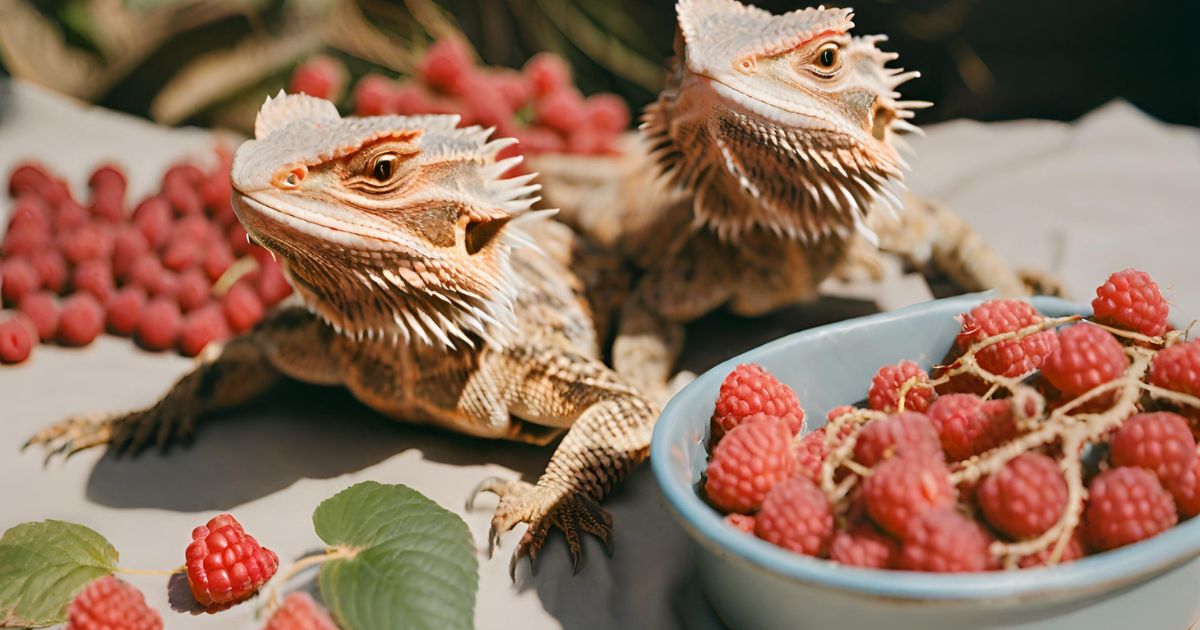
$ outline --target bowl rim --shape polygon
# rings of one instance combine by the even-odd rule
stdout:
[[[653,432],[650,451],[651,467],[659,486],[674,515],[682,521],[683,529],[700,544],[717,547],[747,562],[786,578],[817,586],[884,597],[920,600],[983,600],[1049,596],[1100,589],[1114,589],[1185,562],[1200,554],[1200,517],[1183,522],[1147,540],[1060,566],[980,573],[939,574],[852,567],[785,551],[726,525],[722,517],[699,497],[691,484],[680,483],[671,467],[671,448],[684,444],[695,434],[682,410],[683,401],[720,382],[737,364],[755,360],[758,355],[805,343],[806,339],[833,330],[845,331],[900,320],[928,311],[956,307],[962,312],[994,295],[977,293],[932,301],[793,333],[731,358],[705,372],[672,398],[660,415]],[[1042,312],[1090,314],[1090,305],[1045,296],[1029,299]]]

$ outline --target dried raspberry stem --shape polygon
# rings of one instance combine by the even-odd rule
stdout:
[[[259,263],[255,257],[247,255],[234,262],[214,283],[211,290],[213,295],[218,296],[223,296],[239,279],[248,274],[253,272],[259,268]]]
[[[119,568],[115,569],[116,574],[117,573],[143,575],[171,575],[185,571],[186,571],[186,565],[182,565],[171,570],[165,571],[139,570]]]
[[[352,558],[357,554],[359,550],[348,547],[338,547],[336,548],[328,548],[324,554],[316,554],[302,558],[289,567],[281,576],[276,579],[267,599],[266,609],[268,616],[281,606],[280,591],[284,585],[299,573],[306,569],[323,563],[330,560],[343,558],[347,559]]]

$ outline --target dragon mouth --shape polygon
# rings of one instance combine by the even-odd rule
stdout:
[[[273,198],[268,203],[256,198],[253,193],[245,193],[235,188],[232,199],[235,213],[245,228],[256,237],[263,235],[270,237],[281,228],[295,232],[302,236],[351,249],[376,251],[396,249],[396,244],[380,232],[375,235],[365,233],[361,226],[356,226],[319,213],[310,212],[297,208]]]
[[[796,129],[812,129],[830,131],[835,131],[836,127],[821,110],[814,109],[798,112],[787,109],[781,104],[753,96],[717,79],[702,76],[718,98],[727,104],[742,110],[746,113],[775,124]]]

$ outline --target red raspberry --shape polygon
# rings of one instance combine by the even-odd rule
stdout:
[[[713,418],[724,431],[730,431],[748,417],[757,413],[763,413],[777,417],[785,421],[794,437],[803,430],[805,414],[794,391],[756,364],[745,364],[737,366],[725,379],[720,389]]]
[[[8,226],[9,230],[21,228],[36,228],[47,231],[51,226],[50,210],[46,202],[39,197],[29,195],[25,195],[17,199],[13,207],[12,213]]]
[[[59,196],[63,193],[58,189],[61,184],[52,179],[47,170],[40,164],[31,162],[19,165],[10,176],[9,187],[10,197],[28,193],[37,195],[48,200],[53,196]],[[53,199],[56,203],[59,199]]]
[[[418,64],[418,73],[428,85],[444,93],[457,93],[457,85],[462,78],[474,71],[474,65],[467,47],[460,39],[452,37],[443,37],[428,48]]]
[[[63,235],[58,241],[59,249],[69,262],[77,264],[95,258],[110,259],[113,251],[115,236],[110,227],[98,225],[93,223],[81,226]]]
[[[113,276],[120,278],[124,278],[135,260],[150,249],[149,243],[144,234],[134,225],[123,225],[117,229],[113,247],[112,264]]]
[[[341,62],[331,57],[323,55],[312,55],[306,61],[294,69],[289,83],[288,94],[305,94],[319,98],[335,101],[339,98],[348,80],[348,72]]]
[[[203,180],[205,176],[202,170],[192,164],[175,164],[168,169],[164,174],[162,182],[164,189],[170,182],[176,182],[184,184],[190,187],[198,186]]]
[[[513,111],[517,111],[528,105],[533,95],[533,86],[520,72],[506,69],[499,69],[484,75],[503,96],[509,108]]]
[[[51,231],[49,227],[27,224],[12,226],[4,235],[3,240],[0,244],[0,251],[4,258],[9,258],[32,254],[46,249],[51,243]]]
[[[0,267],[0,294],[2,294],[4,303],[15,305],[27,294],[37,290],[41,286],[40,276],[31,262],[22,258],[6,260]]]
[[[153,293],[157,293],[164,284],[164,277],[165,273],[160,260],[155,252],[146,252],[135,259],[130,266],[125,279],[127,284],[134,284],[142,287]]]
[[[1005,400],[984,401],[974,394],[948,394],[938,397],[929,410],[928,416],[940,436],[943,449],[951,460],[960,461],[990,450],[1017,434],[1017,429],[1010,403]]]
[[[121,581],[112,575],[107,575],[92,582],[74,598],[68,610],[68,623],[64,630],[163,630],[164,624],[160,614],[146,604],[144,596],[136,587]]]
[[[614,94],[601,93],[589,96],[585,101],[585,107],[586,115],[591,126],[596,129],[611,135],[618,134],[626,130],[630,122],[630,115],[629,108],[623,100]]]
[[[174,294],[182,310],[188,312],[197,309],[209,302],[211,295],[211,287],[208,278],[203,271],[198,268],[192,268],[180,274]]]
[[[1086,549],[1081,537],[1078,527],[1070,538],[1058,564],[1064,564],[1072,562],[1086,555]],[[1052,543],[1048,548],[1030,556],[1026,556],[1018,561],[1018,568],[1029,568],[1047,566],[1050,556],[1058,543]]]
[[[12,364],[19,363],[27,359],[32,350],[34,334],[26,324],[15,317],[0,323],[0,362]]]
[[[1083,323],[1068,327],[1060,333],[1060,347],[1043,364],[1042,373],[1050,384],[1064,393],[1073,396],[1082,395],[1093,388],[1111,381],[1121,376],[1129,365],[1123,347],[1111,333],[1092,325]]]
[[[1006,463],[1000,471],[984,478],[976,489],[976,497],[987,523],[1000,533],[1015,539],[1036,538],[1057,523],[1066,508],[1068,499],[1068,487],[1057,463],[1047,455],[1026,452]]]
[[[868,568],[889,569],[894,567],[898,559],[900,547],[899,541],[883,533],[868,523],[862,523],[834,536],[830,549],[830,558],[835,561],[847,565]]]
[[[917,385],[910,389],[905,398],[905,411],[926,412],[935,394],[934,390],[928,386],[929,380],[927,373],[913,361],[903,360],[896,364],[881,367],[872,380],[868,396],[870,408],[894,414],[898,410],[899,392],[904,383],[915,377]]]
[[[134,333],[139,318],[147,300],[147,293],[143,287],[135,285],[130,285],[119,290],[107,305],[107,328],[109,332],[122,336],[130,336]]]
[[[734,427],[715,448],[708,466],[705,492],[710,501],[722,511],[748,513],[758,508],[773,485],[791,474],[791,436],[786,424],[778,419],[766,418]]]
[[[62,234],[71,231],[88,223],[90,216],[86,209],[72,199],[65,199],[57,204],[57,209],[54,224],[54,230],[58,233]]]
[[[586,119],[583,98],[578,89],[571,87],[558,89],[540,98],[535,104],[535,115],[539,123],[564,133],[569,133],[584,125]]]
[[[165,244],[170,234],[173,218],[173,214],[170,204],[163,198],[159,196],[147,198],[138,205],[133,214],[133,221],[146,237],[151,249],[157,249]]]
[[[1042,322],[1044,317],[1026,302],[1015,300],[989,300],[976,307],[969,313],[961,316],[963,327],[956,340],[958,346],[965,351],[973,344],[989,337],[1018,330]],[[995,374],[1015,378],[1029,373],[1041,367],[1043,363],[1058,347],[1058,337],[1054,330],[1046,330],[1020,340],[1012,339],[988,346],[976,354],[979,365],[984,369]]]
[[[203,213],[205,207],[203,199],[194,185],[183,181],[183,175],[178,175],[164,182],[163,192],[170,203],[181,216],[197,216]]]
[[[308,593],[301,591],[293,591],[285,599],[281,608],[272,615],[263,630],[339,630],[327,611],[314,601]]]
[[[913,412],[907,412],[882,419],[872,420],[864,425],[858,436],[854,450],[856,462],[871,468],[891,456],[908,456],[940,462],[944,459],[940,440],[937,431],[926,415]]]
[[[139,315],[135,329],[136,338],[140,345],[149,350],[158,351],[165,350],[174,346],[177,340],[182,322],[182,317],[178,305],[174,300],[163,297],[156,297],[147,303]]]
[[[1112,274],[1104,285],[1096,289],[1097,296],[1092,302],[1095,319],[1100,322],[1115,327],[1133,331],[1150,336],[1159,336],[1165,332],[1169,311],[1169,307],[1156,284],[1147,273],[1131,269]]]
[[[1137,414],[1127,419],[1116,431],[1111,442],[1110,457],[1113,466],[1135,466],[1149,469],[1155,473],[1164,485],[1191,469],[1196,459],[1196,442],[1188,422],[1181,416],[1168,412]]]
[[[253,537],[245,533],[242,527],[231,515],[223,514],[210,520],[206,526],[197,527],[192,533],[193,540],[186,549],[187,576],[193,595],[202,606],[237,602],[251,596],[274,575],[278,567],[278,557],[274,552],[262,547]]]
[[[1164,485],[1175,501],[1180,515],[1185,518],[1191,518],[1200,513],[1200,457],[1197,457],[1183,473],[1166,481]]]
[[[569,153],[580,155],[592,155],[611,154],[616,152],[611,142],[612,138],[603,131],[596,129],[585,123],[584,125],[576,128],[567,136],[567,148]]]
[[[549,52],[545,52],[532,56],[523,67],[523,74],[530,81],[537,96],[542,96],[570,86],[572,81],[570,68],[560,55]]]
[[[391,102],[394,82],[390,79],[376,74],[369,74],[362,77],[355,86],[353,98],[357,116],[378,116],[393,113]]]
[[[981,525],[951,508],[928,511],[913,520],[902,545],[897,566],[904,570],[947,573],[987,571],[995,566],[989,548],[993,539]]]
[[[831,423],[838,418],[842,416],[853,412],[858,409],[852,405],[843,405],[834,408],[827,413],[827,423]]]
[[[1089,544],[1099,551],[1111,550],[1149,538],[1175,525],[1178,519],[1174,500],[1151,471],[1134,467],[1121,467],[1102,472],[1091,481],[1088,488],[1089,494],[1084,516]]]
[[[231,335],[223,313],[219,305],[214,302],[196,310],[189,314],[183,319],[179,336],[179,344],[180,352],[186,356],[193,357],[198,355],[210,342],[226,340]]]
[[[508,100],[504,94],[489,77],[472,73],[468,73],[459,79],[456,89],[461,95],[462,102],[470,112],[470,117],[478,124],[488,127],[499,127],[513,118],[514,110],[508,106]]]
[[[168,248],[175,240],[191,241],[199,245],[205,243],[209,237],[213,235],[215,227],[203,216],[194,215],[182,218],[172,226],[167,243]]]
[[[753,535],[755,534],[756,517],[754,516],[735,513],[730,513],[725,516],[725,522],[731,526],[745,533]]]
[[[74,290],[91,293],[102,303],[108,302],[115,290],[115,284],[109,262],[103,259],[95,258],[80,262],[75,268],[72,275],[72,286]]]
[[[397,113],[403,115],[418,115],[430,112],[434,107],[431,99],[422,86],[414,82],[407,82],[396,87],[390,98],[391,108]]]
[[[49,290],[55,293],[60,293],[66,288],[68,273],[66,259],[55,249],[46,249],[32,254],[28,258],[30,262],[35,268],[42,284]]]
[[[566,151],[566,144],[561,134],[554,130],[547,127],[535,126],[523,130],[519,130],[513,134],[520,141],[517,147],[522,154],[533,155],[544,153],[558,153]]]
[[[52,293],[44,292],[30,293],[23,297],[18,306],[18,310],[27,316],[34,324],[37,330],[38,336],[42,341],[49,341],[54,338],[57,330],[59,317],[59,309]]]
[[[219,225],[228,225],[237,220],[231,201],[232,186],[228,164],[215,170],[199,185],[198,190],[208,210],[208,215],[212,221]]]
[[[793,474],[804,476],[815,481],[819,481],[821,468],[827,454],[824,445],[827,430],[823,427],[804,436],[800,441],[793,444]]]
[[[229,226],[226,235],[226,239],[235,257],[247,255],[260,248],[256,245],[250,243],[247,233],[243,226],[240,223],[236,222]]]
[[[94,193],[102,191],[112,194],[124,195],[127,188],[127,181],[125,176],[118,165],[104,165],[99,167],[93,172],[88,181],[88,186]]]
[[[111,223],[119,223],[125,219],[125,208],[123,194],[102,189],[93,194],[90,211],[95,220]]]
[[[235,261],[232,251],[225,239],[219,239],[207,245],[201,265],[211,282],[216,282]]]
[[[289,296],[293,290],[283,273],[282,266],[273,261],[260,266],[260,272],[255,282],[258,295],[260,296],[265,307],[269,308],[274,306]]]
[[[775,484],[767,495],[755,520],[755,534],[761,539],[799,554],[821,557],[826,555],[833,536],[834,526],[833,516],[826,495],[810,480],[803,477],[791,477]]]
[[[926,459],[895,457],[880,464],[864,482],[863,489],[866,510],[871,519],[884,530],[903,539],[912,518],[932,509],[943,506],[954,506],[955,496],[949,473],[943,464]]]
[[[233,331],[239,334],[245,332],[255,326],[262,318],[264,314],[264,308],[261,300],[248,281],[239,281],[232,286],[222,299],[222,304],[226,319]]]
[[[1148,376],[1148,383],[1165,389],[1200,397],[1200,338],[1189,342],[1176,344],[1159,351],[1150,365]]]
[[[60,315],[57,336],[59,343],[70,346],[88,346],[102,331],[104,326],[104,310],[95,296],[89,293],[77,293],[66,299],[63,303]]]

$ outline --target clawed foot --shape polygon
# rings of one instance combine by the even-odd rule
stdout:
[[[59,454],[65,459],[76,453],[96,446],[109,445],[121,453],[128,451],[134,454],[139,453],[152,443],[164,450],[173,441],[190,437],[194,426],[187,414],[162,412],[157,408],[129,413],[111,413],[103,412],[77,415],[43,429],[31,438],[23,447],[42,446],[48,450],[46,463]]]
[[[532,570],[537,552],[541,549],[551,528],[558,528],[565,534],[571,555],[573,570],[578,572],[582,555],[581,531],[592,534],[604,541],[608,555],[612,554],[614,542],[612,517],[590,496],[572,493],[553,497],[527,482],[491,478],[480,484],[467,504],[472,509],[476,495],[487,492],[498,495],[501,499],[493,517],[489,535],[489,556],[499,544],[500,537],[520,522],[528,523],[529,527],[521,539],[510,563],[510,575],[514,580],[517,563],[524,556],[529,556]]]

